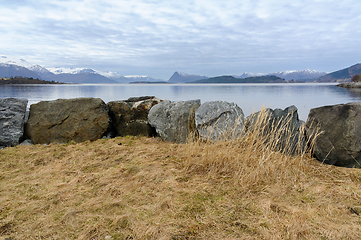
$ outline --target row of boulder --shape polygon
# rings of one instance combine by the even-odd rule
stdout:
[[[286,147],[289,154],[296,154],[299,150],[309,147],[312,139],[314,155],[321,162],[338,166],[361,168],[361,103],[354,103],[342,104],[311,109],[306,123],[299,120],[296,106],[291,106],[285,109],[268,109],[252,114],[246,118],[238,104],[221,101],[208,102],[201,104],[200,100],[184,101],[175,101],[161,100],[155,97],[146,96],[120,101],[114,101],[106,103],[98,98],[88,98],[60,99],[52,101],[43,101],[31,105],[27,112],[28,101],[24,99],[8,98],[0,99],[0,147],[15,146],[24,141],[36,144],[41,144],[91,141],[106,137],[125,136],[129,135],[158,136],[166,141],[184,143],[192,137],[213,140],[236,138],[260,126],[261,119],[262,135],[270,141],[276,142],[276,149],[281,150]]]

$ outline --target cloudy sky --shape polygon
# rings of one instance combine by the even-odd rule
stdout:
[[[288,70],[301,70],[306,68],[329,72],[341,69],[361,62],[361,0],[355,0],[177,0],[13,0],[0,0],[2,15],[0,19],[0,55],[24,59],[32,63],[39,64],[45,67],[84,67],[104,71],[116,71],[123,75],[147,75],[167,80],[175,71],[210,76],[229,74],[241,74],[245,72],[264,73]]]

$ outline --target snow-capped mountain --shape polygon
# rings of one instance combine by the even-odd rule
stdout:
[[[74,69],[62,68],[55,68],[47,69],[39,65],[34,64],[30,63],[25,60],[21,59],[10,58],[5,56],[0,56],[0,77],[8,77],[17,76],[37,78],[45,80],[54,80],[59,82],[74,83],[116,83],[116,81],[110,79],[95,72],[95,70],[83,68]]]
[[[32,64],[23,59],[10,58],[6,56],[1,56],[0,59],[0,64],[3,65],[14,65],[19,66],[30,69],[32,67],[36,65],[34,64]]]
[[[164,80],[160,79],[153,78],[149,76],[145,75],[141,76],[143,75],[126,75],[128,76],[124,76],[129,80],[131,81],[129,82],[165,82]]]
[[[62,67],[52,68],[45,68],[39,65],[30,63],[23,59],[18,59],[5,56],[0,56],[0,77],[20,76],[37,78],[47,80],[52,80],[69,83],[119,83],[142,82],[159,82],[164,80],[153,78],[149,76],[144,76],[132,75],[124,76],[116,72],[111,72],[109,71],[105,72],[87,68],[66,68]],[[233,77],[240,78],[255,77],[259,76],[272,75],[283,78],[286,80],[301,80],[305,81],[318,78],[327,74],[326,73],[308,69],[306,69],[299,71],[287,71],[270,73],[266,74],[262,73],[252,73],[246,72],[240,75],[232,75]],[[208,79],[209,77],[197,75],[192,75],[176,71],[169,79],[167,83],[183,83],[192,82],[203,79]]]
[[[292,80],[290,79],[297,80],[305,80],[314,79],[327,74],[326,72],[320,72],[315,70],[306,69],[298,71],[295,70],[278,72],[272,73],[267,75],[274,75],[285,79],[286,80]]]
[[[236,78],[242,78],[255,77],[268,75],[270,74],[258,73],[254,73],[246,72],[241,75],[230,75]]]
[[[252,73],[246,72],[241,75],[232,75],[233,77],[240,78],[254,77],[270,75],[274,75],[278,77],[283,78],[287,81],[290,80],[305,80],[303,81],[314,79],[324,75],[328,73],[324,72],[320,72],[315,70],[305,69],[303,70],[292,70],[279,72],[267,73]]]
[[[297,71],[295,70],[278,72],[270,73],[254,73],[246,72],[240,75],[234,75],[228,74],[236,78],[261,77],[260,76],[274,75],[281,78],[285,79],[286,81],[291,80],[301,80],[305,81],[317,78],[326,74],[325,72],[320,72],[315,70],[306,69]],[[195,75],[191,75],[184,73],[179,72],[175,72],[168,81],[170,83],[182,83],[191,82],[203,79],[208,79],[208,77],[204,76]]]
[[[158,79],[156,79],[149,76],[142,76],[134,75],[124,76],[116,72],[106,71],[108,72],[93,70],[94,69],[84,68],[67,68],[61,67],[63,68],[48,68],[48,70],[55,74],[80,74],[84,73],[93,74],[97,74],[103,76],[107,78],[115,81],[119,83],[140,82],[151,82],[162,81],[164,80]]]
[[[29,67],[28,68],[28,69],[38,73],[44,74],[45,73],[49,73],[51,72],[47,69],[39,65],[33,65]]]
[[[60,67],[57,67],[53,68],[48,68],[48,70],[54,74],[77,74],[83,72],[90,72],[92,71],[87,71],[86,68],[70,68]],[[93,71],[95,70],[89,69]]]
[[[36,68],[35,65],[31,64],[28,62],[22,59],[18,60],[18,59],[9,58],[5,56],[1,56],[0,59],[0,77],[6,77],[25,76],[35,78],[40,78],[40,75],[36,72],[31,70],[30,68]]]
[[[63,67],[45,68],[39,65],[30,63],[23,59],[18,59],[4,56],[0,56],[0,77],[6,77],[17,76],[30,77],[42,79],[47,80],[53,80],[61,82],[72,83],[118,83],[141,82],[151,82],[164,81],[162,80],[153,78],[149,76],[138,76],[134,75],[130,76],[124,76],[116,72],[112,72],[108,71],[107,72],[99,71],[93,69],[87,68],[69,68]]]

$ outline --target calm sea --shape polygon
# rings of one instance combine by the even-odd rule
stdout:
[[[295,105],[298,109],[300,119],[306,120],[310,109],[321,106],[352,102],[361,102],[361,89],[347,89],[336,87],[335,84],[317,84],[314,83],[310,84],[178,84],[98,84],[56,85],[0,85],[0,98],[12,97],[21,98],[25,98],[29,100],[29,105],[41,101],[62,98],[93,97],[101,98],[106,102],[117,100],[124,100],[130,97],[145,96],[155,96],[161,99],[165,99],[177,101],[201,99],[202,103],[209,101],[219,100],[237,103],[243,110],[246,116],[254,111],[258,111],[263,107],[279,108],[283,109],[291,105]]]

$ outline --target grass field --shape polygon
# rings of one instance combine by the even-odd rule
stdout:
[[[92,142],[25,146],[19,146],[0,150],[0,237],[9,237],[13,239],[361,239],[361,170],[341,168],[323,164],[311,158],[309,153],[303,152],[296,156],[291,156],[273,150],[270,144],[260,140],[258,134],[247,134],[235,140],[214,142],[195,141],[184,144],[168,143],[155,138],[137,137],[120,137],[112,139],[103,139]]]

